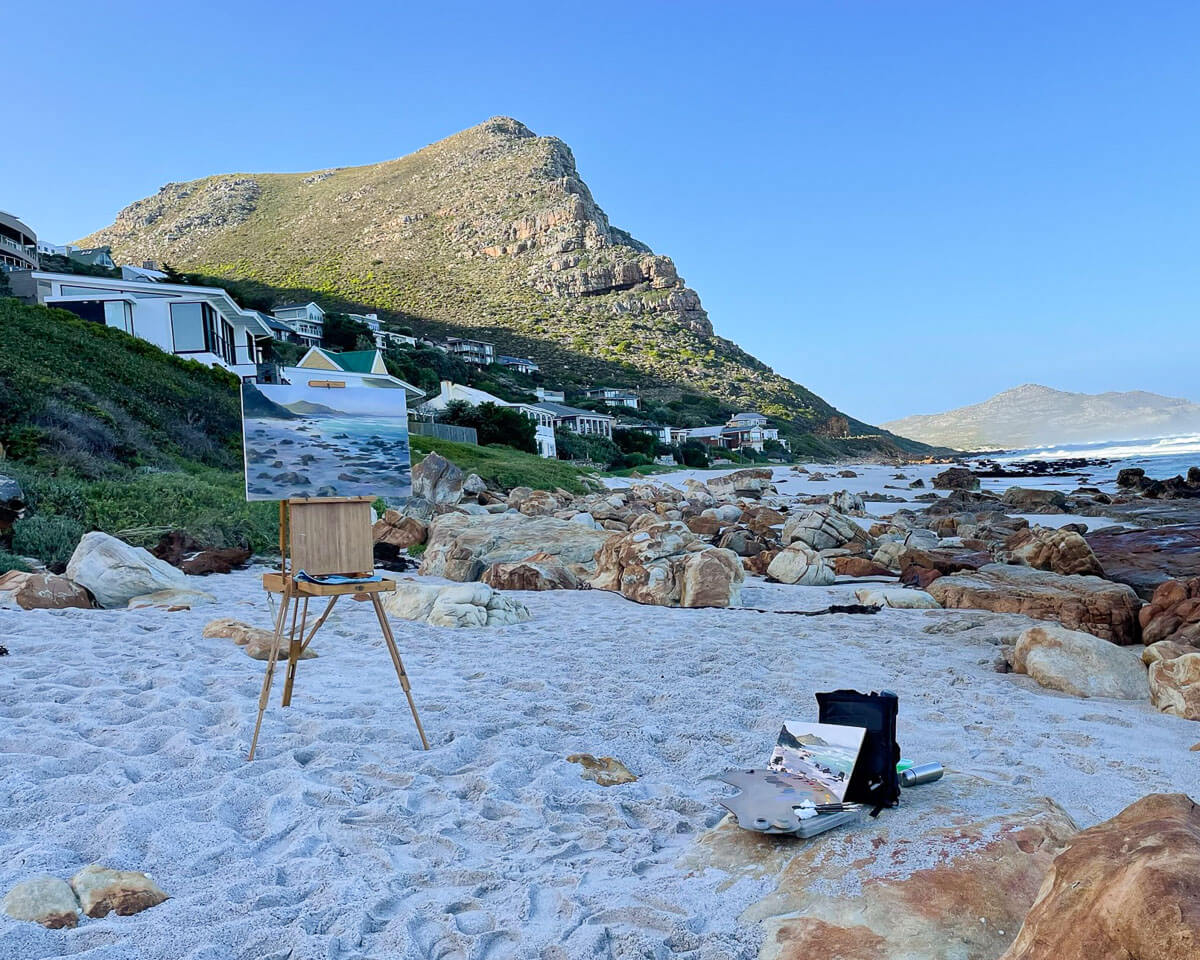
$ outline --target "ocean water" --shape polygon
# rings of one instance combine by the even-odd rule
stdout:
[[[1108,469],[1115,475],[1117,470],[1129,467],[1141,467],[1150,476],[1157,479],[1167,478],[1186,473],[1189,467],[1200,464],[1200,435],[1192,435],[1134,440],[1108,441],[1083,444],[1064,444],[1010,451],[994,459],[1002,463],[1035,460],[1055,460],[1075,458],[1118,460]]]

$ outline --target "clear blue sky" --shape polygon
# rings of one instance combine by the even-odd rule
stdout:
[[[233,171],[294,171],[373,162],[401,155],[496,114],[510,115],[573,146],[581,173],[612,220],[672,258],[708,308],[716,330],[852,414],[874,422],[973,402],[1025,381],[1090,392],[1139,388],[1197,399],[1198,342],[1200,5],[1193,2],[836,0],[787,3],[487,4],[311,3],[98,4],[10,4],[5,11],[5,72],[31,100],[7,99],[0,165],[0,206],[24,216],[43,237],[64,243],[109,223],[121,207],[169,182]]]

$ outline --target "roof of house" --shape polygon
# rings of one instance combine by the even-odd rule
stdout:
[[[68,250],[68,257],[79,262],[86,263],[92,265],[102,265],[103,261],[111,261],[111,248],[107,246],[84,249],[72,249]]]
[[[342,369],[348,372],[367,373],[372,373],[378,354],[378,350],[363,350],[359,351],[347,351],[338,353],[326,352]]]
[[[755,411],[744,411],[735,414],[730,418],[731,420],[748,419],[758,419],[764,420],[769,419],[764,415]]]
[[[689,438],[694,437],[719,437],[726,428],[723,424],[717,426],[713,426],[690,428],[686,431]]]
[[[292,303],[280,304],[273,307],[273,311],[296,309],[306,309],[310,306],[315,306],[323,315],[325,312],[319,305],[314,302],[310,301],[305,303]]]
[[[540,401],[529,405],[548,411],[561,418],[585,417],[615,420],[611,415],[594,411],[577,408],[551,401]]]
[[[613,393],[628,396],[637,396],[633,389],[616,387],[594,387],[584,390],[585,394],[602,393]]]
[[[464,401],[473,405],[479,405],[483,403],[491,403],[499,405],[507,405],[503,400],[482,390],[460,384],[443,382],[437,394],[421,406],[431,409],[443,409],[450,403],[456,401]]]

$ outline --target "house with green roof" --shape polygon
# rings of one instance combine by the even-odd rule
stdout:
[[[411,405],[425,397],[425,391],[388,373],[387,368],[380,349],[338,352],[314,346],[303,355],[295,367],[287,367],[282,370],[282,378],[289,383],[319,382],[323,385],[340,382],[349,387],[400,388],[405,390],[407,402]]]

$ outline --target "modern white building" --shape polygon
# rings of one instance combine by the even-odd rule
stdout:
[[[486,366],[496,362],[496,356],[494,344],[486,341],[464,338],[448,338],[445,342],[447,351],[457,356],[465,362],[481,366]]]
[[[286,304],[274,307],[271,312],[275,318],[284,321],[295,331],[301,342],[311,346],[321,346],[323,339],[323,327],[325,312],[315,301],[302,304]]]
[[[40,265],[38,255],[41,245],[32,229],[14,215],[0,210],[0,270],[8,271],[15,270],[37,269]]]
[[[585,410],[553,402],[542,401],[535,404],[520,406],[536,408],[544,414],[553,415],[555,428],[561,427],[583,435],[596,435],[611,439],[615,417],[595,411]]]
[[[224,289],[28,270],[11,272],[9,280],[13,294],[23,300],[68,310],[85,320],[116,328],[154,344],[167,352],[223,368],[244,377],[254,377],[273,332],[255,311],[242,309]]]
[[[672,427],[664,425],[647,423],[614,423],[613,427],[614,431],[625,431],[634,430],[650,434],[659,442],[669,446],[672,442]]]
[[[588,399],[601,401],[608,406],[624,406],[636,409],[640,409],[640,397],[632,391],[620,388],[599,387],[587,390],[583,393]]]
[[[559,403],[565,402],[565,395],[564,391],[547,389],[539,386],[535,388],[535,394],[540,401],[545,401]]]

